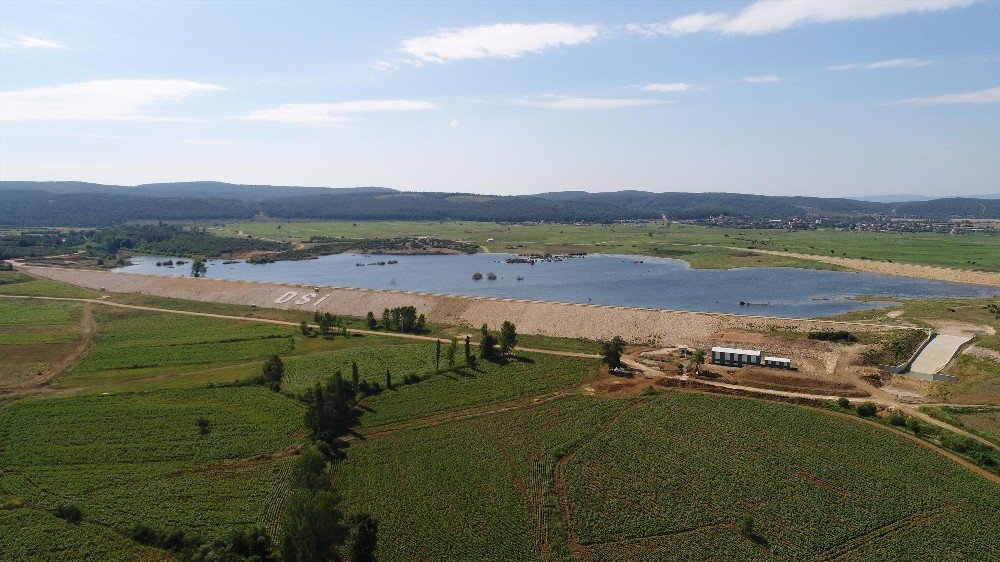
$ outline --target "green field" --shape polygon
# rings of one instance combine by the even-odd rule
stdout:
[[[871,426],[815,411],[745,399],[669,392],[658,397],[627,401],[570,396],[533,408],[380,436],[352,446],[337,478],[352,506],[374,512],[390,530],[379,552],[381,560],[411,560],[413,551],[433,560],[546,560],[567,557],[569,535],[595,560],[813,559],[824,554],[842,553],[857,560],[982,558],[994,540],[982,531],[999,523],[1000,489],[916,445]],[[754,517],[756,531],[768,544],[761,546],[739,533],[739,527],[745,517]],[[562,504],[568,508],[569,526],[560,514]]]
[[[18,272],[0,272],[0,295],[21,295],[78,298],[98,298],[101,294],[95,291],[53,281],[45,279],[40,279]]]
[[[25,400],[0,412],[0,494],[22,498],[27,505],[5,516],[17,519],[19,511],[44,512],[43,524],[0,535],[0,558],[24,559],[35,548],[35,559],[77,559],[78,552],[65,549],[95,547],[75,542],[95,542],[97,548],[109,548],[138,522],[166,531],[179,529],[213,538],[227,535],[230,529],[269,523],[267,508],[284,477],[288,461],[260,456],[293,447],[300,431],[301,408],[296,401],[258,387],[245,387]],[[46,532],[47,527],[59,524],[47,511],[63,501],[72,503],[82,510],[86,522],[102,526],[85,541],[63,540]],[[211,432],[202,435],[195,421],[202,416],[211,422]],[[119,532],[118,536],[104,532],[103,526]]]
[[[227,538],[233,531],[262,526],[278,539],[297,452],[307,440],[306,407],[297,397],[340,370],[348,381],[355,361],[362,380],[385,385],[385,370],[392,372],[393,386],[362,400],[342,458],[329,465],[345,514],[369,513],[379,521],[378,561],[594,560],[599,561],[762,559],[988,559],[998,546],[991,530],[1000,524],[1000,487],[931,449],[885,428],[825,411],[748,399],[666,390],[657,395],[610,399],[587,391],[602,374],[599,360],[520,351],[516,358],[465,366],[463,344],[457,346],[458,367],[435,372],[435,343],[382,335],[305,337],[297,327],[121,308],[101,304],[31,299],[0,299],[0,350],[28,348],[49,355],[78,344],[88,308],[96,330],[82,359],[42,390],[0,396],[0,560],[170,560],[174,553],[141,545],[128,535],[136,524],[210,540]],[[115,301],[177,309],[298,321],[298,313],[116,294]],[[279,391],[233,383],[258,374],[270,354],[280,354],[286,369]],[[948,411],[956,425],[995,439],[995,412]],[[912,311],[929,319],[941,314],[990,323],[984,303],[953,314],[945,301]],[[596,342],[541,337],[521,339],[525,346],[596,351]],[[75,525],[53,515],[53,508],[66,503],[79,508],[84,519]],[[462,334],[468,329],[434,325],[432,335]],[[753,517],[752,533],[740,532],[746,517]],[[420,380],[404,385],[407,374]]]
[[[57,382],[57,387],[101,385],[201,369],[210,366],[250,361],[278,353],[285,353],[291,350],[293,328],[220,319],[97,306],[94,315],[99,327],[95,349]]]
[[[995,235],[979,234],[956,236],[927,233],[875,233],[867,232],[762,230],[718,228],[656,222],[639,224],[589,225],[506,225],[457,221],[435,222],[346,222],[336,221],[314,222],[275,221],[231,223],[213,229],[219,234],[232,235],[241,232],[263,238],[284,241],[308,240],[312,236],[324,236],[358,238],[385,236],[430,236],[471,242],[482,245],[494,252],[563,251],[579,246],[579,251],[647,255],[685,259],[698,268],[720,268],[756,266],[791,266],[829,269],[835,267],[808,260],[753,254],[748,252],[723,248],[705,248],[706,244],[739,248],[754,248],[830,256],[882,260],[994,272],[1000,271],[1000,252],[995,251],[1000,243]]]

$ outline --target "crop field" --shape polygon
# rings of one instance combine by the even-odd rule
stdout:
[[[327,222],[249,222],[228,224],[224,227],[215,227],[219,234],[234,235],[239,231],[263,238],[286,241],[307,239],[311,236],[341,236],[353,238],[384,236],[426,236],[475,242],[495,252],[558,251],[560,247],[580,247],[587,252],[634,254],[673,257],[690,261],[693,267],[720,268],[751,266],[782,266],[830,268],[827,264],[778,256],[753,255],[731,250],[702,247],[707,244],[740,248],[754,248],[841,257],[862,258],[994,272],[1000,271],[1000,254],[996,253],[997,237],[985,234],[956,236],[928,233],[886,233],[825,231],[798,231],[719,228],[652,222],[644,224],[582,225],[508,225],[457,221],[435,222]]]
[[[694,394],[669,393],[661,399],[635,407],[574,452],[566,466],[566,484],[573,503],[569,514],[579,530],[581,544],[590,545],[598,560],[701,559],[744,557],[799,559],[839,555],[861,560],[893,559],[903,552],[914,559],[977,558],[990,551],[992,538],[980,531],[1000,524],[1000,492],[996,485],[962,471],[941,456],[921,454],[920,447],[876,428],[811,411],[758,401]],[[739,535],[739,524],[745,517],[753,517],[757,543]],[[706,543],[718,536],[730,547],[705,551]],[[621,478],[620,475],[645,474],[643,479]]]
[[[505,366],[482,360],[475,367],[460,366],[448,371],[443,344],[441,373],[434,374],[435,345],[431,342],[414,343],[373,336],[352,339],[349,347],[333,351],[288,357],[285,361],[287,377],[282,390],[299,394],[340,369],[346,379],[350,378],[352,361],[357,362],[362,380],[385,385],[385,370],[392,372],[394,388],[369,399],[366,404],[369,409],[361,418],[359,429],[362,433],[389,425],[460,410],[488,403],[500,403],[575,388],[588,379],[597,376],[597,360],[518,352],[519,360],[511,360]],[[419,375],[423,380],[416,384],[407,385],[402,382],[405,375]],[[456,354],[456,363],[464,364],[464,351],[460,344]]]
[[[391,531],[379,550],[380,561],[411,560],[413,551],[433,560],[557,560],[585,550],[593,560],[812,559],[838,555],[864,560],[899,559],[906,552],[918,559],[981,558],[995,546],[985,529],[1000,524],[1000,489],[914,444],[878,428],[815,411],[739,398],[668,392],[658,397],[627,400],[568,396],[533,407],[388,434],[355,443],[347,451],[349,461],[337,467],[337,479],[351,507],[376,514]],[[745,517],[753,517],[757,543],[739,532]],[[569,511],[568,526],[560,511],[564,503]]]
[[[435,343],[377,335],[304,337],[297,327],[118,308],[91,303],[0,298],[0,348],[36,347],[44,351],[74,344],[80,338],[81,314],[89,309],[97,329],[87,353],[40,396],[0,395],[0,529],[15,528],[15,533],[0,532],[0,560],[168,560],[167,551],[144,547],[127,536],[134,524],[213,539],[260,524],[276,535],[295,451],[307,435],[304,405],[294,397],[340,370],[349,381],[353,360],[363,380],[384,385],[386,368],[392,372],[393,387],[365,399],[342,459],[330,465],[345,514],[370,513],[379,520],[379,561],[593,560],[598,561],[760,559],[988,559],[998,545],[988,530],[1000,525],[1000,487],[934,452],[885,429],[832,413],[748,399],[672,391],[626,399],[581,394],[583,384],[602,376],[598,360],[519,351],[516,359],[448,369],[444,341],[440,373],[435,373]],[[258,386],[213,386],[259,374],[265,357],[280,353],[286,368],[280,393]],[[985,436],[996,435],[996,411],[948,410],[949,422]],[[954,313],[945,301],[925,312],[990,323],[984,303]],[[596,351],[595,342],[538,338],[534,346]],[[129,295],[130,302],[197,311],[200,304]],[[53,507],[66,502],[80,508],[84,520],[74,525],[52,515]],[[227,305],[211,312],[266,316],[274,312]],[[434,326],[432,334],[463,333],[460,327]],[[464,346],[459,342],[455,361],[464,363]],[[741,531],[747,517],[753,517],[751,533]],[[407,375],[419,375],[419,382],[404,384]]]
[[[543,560],[544,544],[558,551],[559,522],[554,486],[549,475],[556,453],[582,438],[627,405],[625,401],[597,400],[569,396],[535,407],[382,436],[354,444],[347,451],[348,461],[337,467],[337,485],[344,490],[348,509],[370,511],[381,520],[387,534],[379,546],[379,561],[413,560],[416,552],[420,559],[467,561],[520,560]]]
[[[14,299],[0,299],[0,384],[0,388],[29,384],[41,374],[49,369],[62,357],[72,352],[76,341],[81,337],[80,317],[82,313],[82,305],[75,303]]]
[[[44,510],[44,523],[30,528],[31,535],[0,533],[0,553],[29,553],[28,548],[67,547],[62,538],[48,536],[46,529],[63,523],[46,512],[59,502],[72,502],[84,512],[84,521],[111,527],[121,534],[139,522],[165,531],[179,529],[212,537],[227,535],[230,529],[265,523],[265,508],[287,469],[287,460],[265,456],[287,449],[297,443],[303,416],[298,402],[260,387],[239,387],[130,394],[34,399],[19,402],[0,412],[0,494],[21,498],[26,506],[8,512],[0,511],[0,518],[26,518],[21,512]],[[195,422],[201,417],[210,421],[210,432],[202,433]],[[84,540],[74,548],[91,548]],[[74,560],[76,552],[61,555]]]
[[[58,386],[87,386],[147,377],[222,363],[248,361],[291,350],[294,328],[222,319],[190,316],[97,306],[93,311],[98,327],[95,349],[69,373],[57,381]]]

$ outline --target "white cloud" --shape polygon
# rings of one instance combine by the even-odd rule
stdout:
[[[452,119],[448,124],[448,128],[457,128],[460,124],[458,120],[457,120]]]
[[[688,83],[678,82],[680,83],[652,83],[642,87],[642,91],[659,92],[683,92],[695,88],[694,86]]]
[[[352,120],[351,114],[355,113],[416,111],[438,109],[437,105],[431,102],[399,99],[395,100],[363,100],[335,103],[289,104],[285,104],[270,108],[256,110],[238,118],[246,120],[279,122],[318,126],[334,126],[344,124]]]
[[[224,90],[222,86],[183,80],[160,80],[156,79],[140,80],[117,79],[113,80],[99,80],[13,91],[0,92],[0,121],[64,120],[107,120],[122,121],[145,120],[176,120],[171,118],[148,115],[146,111],[154,105],[178,101],[191,96],[213,91]]]
[[[170,142],[182,144],[201,145],[225,146],[234,145],[242,145],[242,142],[224,139],[204,138],[194,138],[192,139],[170,139]]]
[[[709,30],[723,23],[727,17],[725,13],[696,13],[678,18],[663,23],[643,24],[632,24],[625,26],[629,30],[647,36],[664,35],[679,36]]]
[[[709,31],[733,35],[758,35],[777,32],[808,24],[874,19],[912,13],[939,11],[968,6],[976,0],[766,0],[758,0],[733,14],[719,13],[696,13],[660,23],[627,26],[630,30],[646,34],[683,35]]]
[[[742,82],[747,83],[757,84],[768,83],[773,83],[780,82],[784,80],[778,76],[772,74],[770,75],[752,76],[748,76],[741,79]]]
[[[393,70],[396,68],[396,65],[389,61],[381,60],[373,63],[373,68],[376,70],[385,72]]]
[[[37,37],[25,36],[21,36],[14,39],[9,45],[15,47],[34,49],[42,49],[57,50],[68,49],[65,45],[54,41],[42,39]]]
[[[437,34],[404,40],[401,51],[419,61],[443,63],[455,60],[495,57],[504,58],[516,58],[529,53],[538,53],[550,48],[575,45],[588,42],[600,36],[600,27],[596,25],[577,25],[562,23],[545,23],[541,24],[496,24],[441,31]]]
[[[667,101],[644,98],[597,98],[575,97],[555,97],[550,99],[530,100],[519,100],[514,103],[518,105],[547,109],[564,110],[602,110],[626,108],[641,107],[671,103]]]
[[[958,104],[979,104],[1000,103],[1000,87],[995,87],[971,92],[925,97],[916,97],[899,100],[889,103],[900,105],[935,105]]]
[[[827,67],[826,69],[830,71],[846,71],[860,69],[867,69],[872,70],[876,69],[899,68],[918,68],[930,65],[932,61],[928,60],[914,59],[909,58],[905,59],[896,59],[867,63],[852,63]]]

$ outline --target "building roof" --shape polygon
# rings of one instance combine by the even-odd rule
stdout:
[[[765,361],[786,362],[790,363],[792,361],[788,358],[777,357],[769,356],[765,356],[764,359]]]
[[[714,353],[726,353],[739,354],[753,356],[758,356],[762,353],[760,351],[752,350],[730,348],[720,347],[714,347],[710,350]]]

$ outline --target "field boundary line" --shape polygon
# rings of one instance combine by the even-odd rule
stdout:
[[[947,503],[936,507],[920,510],[903,517],[894,520],[854,536],[841,543],[827,549],[817,555],[817,559],[823,561],[834,561],[850,555],[871,542],[901,531],[911,524],[943,516],[946,512],[954,510],[954,504]]]
[[[553,465],[553,478],[560,507],[560,512],[566,531],[567,546],[576,558],[590,562],[594,562],[594,557],[584,544],[580,542],[578,533],[573,524],[573,520],[569,508],[569,496],[565,480],[562,473],[563,467],[578,451],[592,442],[611,428],[620,418],[653,401],[635,401],[634,403],[615,413],[599,426],[594,432],[580,440],[569,448]]]
[[[294,327],[299,327],[301,323],[275,319],[229,315],[136,305],[115,302],[108,300],[71,297],[54,297],[23,295],[0,295],[0,298],[19,299],[29,300],[33,299],[101,304],[120,308],[194,316],[255,322]],[[403,333],[347,328],[348,333],[377,336],[391,337],[423,341],[449,343],[448,338]],[[587,353],[528,347],[518,347],[516,351],[571,357],[591,359],[599,359],[600,355]],[[471,339],[470,344],[478,346],[479,342]],[[318,327],[314,324],[307,324],[311,327]]]
[[[531,398],[526,401],[522,399],[489,403],[484,405],[494,407],[485,409],[466,409],[414,419],[418,423],[393,427],[391,423],[387,429],[376,429],[369,433],[358,432],[360,437],[345,436],[340,440],[347,442],[358,441],[377,438],[401,432],[418,430],[454,421],[458,421],[529,408],[557,400],[569,394],[565,392],[557,392],[552,394]],[[497,407],[505,404],[510,406]]]

